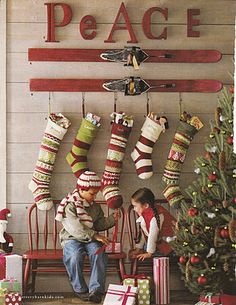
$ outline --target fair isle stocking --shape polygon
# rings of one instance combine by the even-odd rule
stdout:
[[[88,113],[85,119],[83,119],[79,128],[71,150],[67,155],[66,159],[69,164],[71,167],[72,171],[77,178],[84,172],[88,170],[87,159],[87,155],[90,148],[95,138],[100,125],[99,120],[100,122],[100,117],[94,115],[90,113]]]
[[[142,127],[140,137],[132,153],[131,152],[131,157],[135,163],[136,170],[138,175],[140,179],[146,179],[150,178],[153,174],[153,172],[151,156],[155,142],[156,142],[162,132],[165,132],[165,127],[168,123],[166,117],[159,118],[157,119],[151,112],[147,117]]]
[[[194,136],[203,126],[202,122],[196,116],[192,116],[184,111],[180,118],[180,122],[177,128],[171,148],[168,157],[164,170],[163,180],[167,185],[163,192],[164,197],[166,198],[170,205],[178,208],[181,202],[184,198],[179,185],[179,178],[181,171],[182,165],[184,162],[188,148]]]
[[[28,186],[31,191],[32,191],[35,202],[40,210],[48,210],[52,208],[53,202],[50,194],[49,187],[57,153],[61,142],[69,127],[71,122],[61,114],[55,114],[51,113],[49,117],[41,145],[38,158],[33,176]]]
[[[112,126],[110,143],[109,143],[106,163],[105,170],[102,177],[102,184],[101,189],[105,198],[106,202],[110,208],[114,209],[118,208],[122,205],[123,201],[120,191],[119,187],[119,183],[120,175],[122,167],[122,162],[124,158],[126,148],[129,135],[131,131],[133,123],[133,119],[131,117],[127,117],[124,113],[116,113],[112,114],[115,116]]]
[[[163,194],[164,196],[170,205],[175,207],[178,208],[182,200],[184,200],[184,197],[178,184],[174,185],[170,184],[164,189]]]
[[[167,184],[178,184],[178,182],[181,170],[183,164],[190,144],[194,136],[203,125],[200,120],[196,117],[192,117],[185,112],[181,115],[181,119],[176,131],[173,142],[167,160],[164,170],[163,181]]]

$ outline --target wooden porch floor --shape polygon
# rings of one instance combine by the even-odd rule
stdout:
[[[23,299],[24,304],[29,305],[40,305],[44,304],[51,305],[58,305],[63,304],[71,305],[76,304],[85,305],[94,305],[94,303],[86,302],[82,301],[77,298],[71,293],[55,293],[51,294],[47,293],[48,294],[37,294],[30,296],[25,296]],[[171,301],[170,305],[193,305],[198,302],[197,301],[197,296],[195,296],[186,291],[171,291]]]

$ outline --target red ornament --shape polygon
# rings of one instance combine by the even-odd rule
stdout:
[[[227,143],[230,145],[234,144],[233,143],[233,138],[234,137],[230,136],[227,138]]]
[[[198,277],[198,280],[197,280],[200,285],[204,285],[207,281],[206,277],[202,275],[203,276]]]
[[[183,256],[182,255],[179,259],[179,261],[181,264],[185,264],[186,262],[186,258]]]
[[[216,174],[215,173],[213,173],[209,175],[208,174],[208,178],[211,182],[215,182],[217,178]]]
[[[234,94],[234,86],[230,86],[229,91],[231,94]]]
[[[221,229],[219,233],[220,235],[220,237],[225,238],[229,238],[229,231],[227,227],[226,227],[222,229]]]
[[[198,210],[195,208],[190,208],[188,211],[188,215],[191,217],[196,216],[198,214]]]
[[[190,258],[190,262],[193,264],[196,264],[200,262],[200,258],[197,256],[193,256]]]

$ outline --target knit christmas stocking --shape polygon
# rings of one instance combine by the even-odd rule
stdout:
[[[71,150],[67,155],[66,159],[72,169],[72,171],[77,178],[85,171],[88,170],[87,159],[87,155],[90,148],[95,138],[100,125],[99,120],[100,122],[100,117],[94,115],[90,113],[88,113],[85,119],[83,119],[79,128]]]
[[[132,153],[131,152],[131,157],[135,163],[136,169],[138,176],[142,179],[146,179],[150,178],[153,174],[153,172],[151,156],[155,142],[156,142],[162,132],[165,132],[165,128],[168,127],[168,123],[165,117],[158,118],[151,112],[146,119],[142,127],[140,137]]]
[[[192,117],[184,111],[180,118],[180,122],[175,134],[173,143],[170,150],[167,161],[164,171],[163,180],[169,185],[164,189],[163,193],[165,197],[171,206],[175,206],[178,207],[180,203],[185,199],[178,184],[181,168],[186,156],[187,151],[192,140],[197,131],[204,126],[197,117]]]
[[[188,148],[194,136],[197,132],[203,125],[197,117],[192,117],[188,114],[185,111],[181,116],[180,122],[175,134],[173,143],[170,150],[166,164],[164,170],[163,180],[168,184],[177,184],[178,182],[182,166],[184,162]]]
[[[109,207],[114,209],[118,208],[122,205],[123,201],[122,197],[120,193],[119,184],[120,175],[122,167],[122,162],[124,158],[127,141],[132,128],[133,122],[132,117],[128,117],[123,113],[113,113],[114,121],[112,125],[111,138],[108,148],[106,164],[102,179],[102,185],[101,189],[107,203]]]
[[[184,197],[180,189],[179,185],[172,185],[170,184],[164,189],[163,194],[166,199],[167,199],[168,203],[172,206],[178,207],[181,201],[184,200]]]
[[[27,187],[32,191],[34,198],[35,202],[40,210],[48,210],[52,208],[53,202],[50,194],[49,187],[50,182],[56,157],[60,144],[70,125],[70,121],[61,114],[55,114],[51,113],[48,119],[48,121],[42,141],[36,166],[32,179]]]

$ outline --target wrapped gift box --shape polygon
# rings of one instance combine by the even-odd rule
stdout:
[[[210,301],[211,302],[207,301],[206,302],[204,301],[200,301],[195,304],[196,305],[223,305],[221,303],[217,303]]]
[[[136,275],[138,276],[133,276],[125,278],[123,281],[123,285],[127,286],[131,286],[138,287],[138,304],[141,305],[150,305],[150,278],[149,278],[144,275]]]
[[[210,293],[203,296],[200,296],[199,300],[201,300],[195,305],[216,305],[221,304],[221,300],[220,295],[214,295]]]
[[[5,304],[8,305],[22,305],[22,297],[20,293],[7,293],[5,296]]]
[[[167,257],[159,257],[157,258],[153,258],[153,274],[154,278],[155,298],[156,304],[169,304],[170,300],[169,285],[169,258]]]
[[[106,246],[105,251],[107,253],[120,253],[121,251],[121,243],[119,242],[112,242],[110,243]]]
[[[5,305],[5,297],[7,293],[6,289],[4,289],[0,288],[0,305]]]
[[[4,280],[0,280],[0,288],[5,289],[9,292],[21,292],[21,287],[22,285],[17,280],[13,279],[2,279]]]
[[[20,284],[21,285],[19,293],[20,292],[21,294],[22,290],[22,256],[14,254],[1,254],[0,257],[0,280],[7,279],[13,279],[17,280]]]
[[[222,294],[220,297],[222,305],[235,305],[236,303],[236,295],[234,295]],[[236,293],[235,291],[231,291],[234,293]]]
[[[104,301],[103,305],[135,305],[136,300],[137,296],[138,288],[136,287],[126,286],[109,284],[109,285]]]
[[[206,295],[204,296],[200,296],[200,301],[199,303],[202,302],[205,304],[210,304],[216,305],[220,304],[225,305],[236,305],[236,295],[220,294],[222,295],[214,295],[210,296]],[[198,303],[196,304],[199,305]]]

